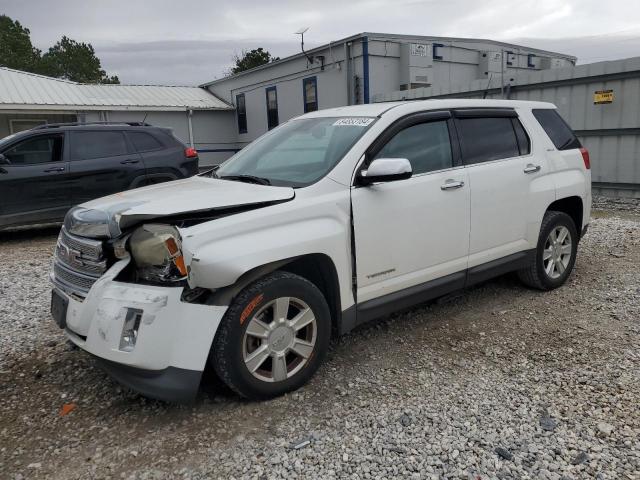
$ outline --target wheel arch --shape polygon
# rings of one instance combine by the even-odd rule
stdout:
[[[340,286],[337,269],[333,261],[328,255],[321,253],[312,253],[271,262],[253,268],[241,275],[234,284],[217,290],[209,296],[207,303],[213,305],[229,305],[240,292],[251,283],[277,270],[283,270],[300,276],[314,284],[321,292],[327,301],[331,314],[332,330],[334,334],[342,331],[342,316]]]
[[[574,222],[577,231],[579,236],[582,230],[583,224],[583,201],[581,197],[577,196],[569,196],[555,201],[548,206],[547,211],[557,211],[562,212],[570,216]]]

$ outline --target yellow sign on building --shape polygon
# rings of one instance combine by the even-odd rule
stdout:
[[[602,90],[594,92],[594,104],[608,104],[612,103],[614,99],[614,95],[613,90]]]

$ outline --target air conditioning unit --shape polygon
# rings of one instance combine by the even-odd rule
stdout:
[[[400,90],[406,90],[415,88],[431,86],[433,61],[432,52],[432,47],[430,44],[418,43],[408,43],[400,45]]]
[[[560,58],[554,58],[542,57],[540,60],[540,69],[553,69],[567,67],[572,65],[568,60]]]
[[[500,73],[502,70],[502,62],[503,56],[500,51],[481,51],[479,60],[479,78],[487,77],[492,73]],[[506,59],[507,54],[505,52],[504,58]]]

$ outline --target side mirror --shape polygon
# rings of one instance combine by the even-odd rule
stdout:
[[[404,158],[379,158],[372,161],[367,170],[362,170],[359,175],[359,183],[362,185],[368,185],[377,182],[386,182],[407,179],[412,176],[412,168],[408,159]]]
[[[10,165],[11,163],[9,159],[7,157],[0,153],[0,165]]]

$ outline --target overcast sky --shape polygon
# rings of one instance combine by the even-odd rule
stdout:
[[[487,38],[518,43],[578,56],[580,64],[640,55],[640,1],[632,0],[301,0],[108,0],[0,0],[0,12],[18,20],[31,30],[31,39],[38,48],[45,50],[63,35],[92,44],[108,73],[118,75],[122,83],[139,84],[196,85],[222,76],[230,65],[233,53],[262,46],[274,55],[282,57],[299,52],[299,37],[292,33],[301,27],[310,27],[305,39],[305,46],[311,47],[364,31],[405,34]]]

